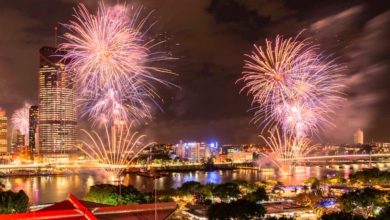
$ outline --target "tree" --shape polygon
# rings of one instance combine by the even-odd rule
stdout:
[[[130,185],[128,186],[123,186],[123,184],[119,190],[119,186],[107,184],[102,184],[98,185],[91,186],[89,191],[85,199],[88,201],[112,205],[119,205],[119,193],[121,190],[120,199],[121,204],[139,204],[146,203],[152,201],[152,199],[150,195],[139,192],[136,188]]]
[[[260,219],[264,216],[265,210],[263,206],[254,202],[247,200],[239,199],[241,200],[234,201],[230,203],[216,203],[211,205],[207,211],[208,219],[213,220],[237,219],[243,220]]]
[[[195,200],[197,204],[208,204],[212,202],[213,198],[213,190],[215,189],[216,185],[211,183],[211,184],[202,185],[198,192],[195,195]]]
[[[22,212],[26,212],[28,209],[28,197],[24,191],[22,190],[16,193],[10,190],[6,191],[0,191],[0,214],[4,214],[18,212],[16,213]]]
[[[365,220],[365,218],[359,215],[353,215],[352,213],[346,212],[333,212],[335,213],[325,214],[321,216],[321,220]]]
[[[152,197],[151,195],[142,193],[132,186],[131,185],[125,186],[122,185],[121,188],[121,198],[120,200],[121,204],[140,204],[147,203],[152,201]],[[119,190],[119,186],[117,186],[118,191]]]
[[[295,198],[298,204],[305,206],[307,206],[313,208],[318,207],[318,203],[322,200],[322,197],[319,195],[312,193],[302,193],[298,194],[296,198]]]
[[[361,171],[356,172],[356,173],[351,175],[349,180],[350,180],[351,183],[372,184],[375,183],[384,183],[384,184],[388,183],[388,180],[390,180],[390,172],[386,171],[381,171],[377,168],[371,168],[369,169],[364,169]]]
[[[346,212],[352,212],[356,214],[361,215],[366,218],[371,217],[369,216],[374,216],[374,211],[386,206],[388,203],[388,196],[386,193],[371,187],[368,187],[361,190],[360,189],[346,193],[339,198],[342,210]]]
[[[89,191],[85,198],[85,200],[98,203],[113,205],[117,205],[118,203],[118,192],[115,186],[114,185],[106,184],[102,184],[98,185],[95,185],[91,186]]]
[[[259,201],[264,201],[269,199],[265,189],[262,187],[258,187],[255,191],[246,195],[245,198],[248,200],[256,202]]]
[[[319,179],[318,179],[315,177],[311,177],[307,179],[304,181],[304,184],[310,185],[311,187],[315,186],[313,187],[319,186],[320,182]]]
[[[375,219],[378,220],[386,220],[390,219],[390,206],[387,206],[381,210],[379,214]]]
[[[323,182],[327,184],[333,185],[337,185],[344,184],[348,181],[340,175],[335,175],[335,176],[327,178],[322,179]]]
[[[239,187],[237,184],[230,182],[231,183],[226,183],[216,186],[213,192],[214,195],[222,199],[223,200],[237,199],[240,195],[240,192]]]
[[[257,190],[257,189],[256,185],[252,183],[248,183],[247,181],[238,179],[239,180],[234,180],[230,182],[237,184],[239,187],[241,194],[245,194],[244,195],[248,193],[251,193]]]
[[[181,187],[179,188],[178,189],[178,193],[181,195],[195,195],[201,189],[202,185],[200,182],[192,181],[187,182],[183,183]]]

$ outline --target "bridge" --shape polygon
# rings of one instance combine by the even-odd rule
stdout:
[[[281,160],[282,161],[296,161],[301,164],[310,165],[321,165],[344,164],[367,164],[367,162],[371,163],[380,164],[389,164],[385,166],[390,167],[390,153],[376,153],[374,154],[356,154],[334,155],[329,155],[319,156],[315,155]],[[112,165],[92,163],[78,163],[46,163],[6,164],[0,164],[0,171],[7,171],[9,172],[13,170],[42,170],[65,169],[90,169],[103,168],[109,166],[112,168],[139,168],[140,166],[135,165],[131,166],[121,165]]]
[[[318,156],[314,156],[300,157],[295,159],[298,160],[303,160],[308,161],[312,160],[325,159],[344,159],[348,158],[351,159],[363,159],[382,158],[389,158],[390,160],[390,153],[379,153],[377,154],[355,154],[337,155],[330,155]]]
[[[376,154],[352,154],[338,155],[334,155],[312,156],[300,157],[285,159],[281,159],[281,161],[295,161],[306,162],[322,160],[329,162],[333,160],[354,161],[361,159],[370,159],[368,160],[376,159],[385,158],[389,160],[386,162],[390,162],[390,153],[378,153]]]
[[[322,156],[314,155],[303,157],[299,157],[291,159],[285,159],[281,161],[295,161],[299,164],[305,166],[317,166],[336,169],[343,168],[351,168],[355,169],[371,167],[386,168],[390,168],[390,153],[376,153],[372,154],[354,154],[332,155],[324,155]]]
[[[126,168],[129,166],[123,165],[115,165],[99,164],[95,163],[87,164],[67,163],[50,164],[48,163],[28,163],[24,164],[0,164],[0,170],[16,170],[21,169],[19,170],[27,169],[25,170],[34,169],[86,169],[99,168],[103,168],[109,166],[112,168]]]

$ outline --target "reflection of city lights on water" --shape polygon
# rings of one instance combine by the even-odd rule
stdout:
[[[35,192],[34,196],[35,195],[34,199],[35,197],[34,201],[34,204],[38,204],[39,200],[40,200],[39,193],[39,189],[34,189],[34,194]]]
[[[22,178],[16,178],[14,181],[15,183],[19,185],[23,183],[23,182]]]
[[[89,175],[86,181],[86,184],[88,188],[92,186],[93,185],[95,185],[95,183],[94,179],[90,176]]]
[[[213,171],[214,172],[209,172],[205,175],[207,175],[206,177],[206,181],[204,182],[209,183],[213,183],[217,184],[221,182],[221,177],[217,172]],[[235,179],[234,177],[233,179]]]

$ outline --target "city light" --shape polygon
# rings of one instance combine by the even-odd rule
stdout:
[[[28,140],[29,126],[29,109],[31,105],[32,104],[26,103],[25,103],[23,107],[15,111],[11,118],[12,124],[14,129],[18,130],[24,135],[25,135],[26,140]]]
[[[298,220],[353,219],[390,220],[390,143],[388,139],[390,84],[388,77],[390,7],[383,1],[368,1],[364,3],[315,2],[273,1],[151,1],[110,0],[85,1],[12,0],[1,5],[0,69],[0,219],[18,219],[22,220],[71,218],[86,219],[126,219],[130,218],[164,220],[171,219],[294,219]]]

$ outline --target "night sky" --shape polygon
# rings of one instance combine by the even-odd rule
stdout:
[[[250,52],[254,43],[263,45],[265,38],[273,39],[276,35],[293,36],[305,29],[303,35],[311,38],[320,45],[325,54],[337,57],[338,61],[347,67],[347,100],[342,108],[338,110],[334,121],[335,127],[328,128],[316,138],[321,142],[344,143],[351,142],[353,133],[360,127],[365,131],[366,141],[390,141],[390,61],[390,5],[386,0],[354,1],[321,1],[217,0],[149,0],[141,2],[147,11],[155,10],[150,19],[158,21],[149,34],[164,33],[172,37],[168,43],[170,49],[178,59],[165,64],[180,75],[169,79],[181,88],[172,89],[160,88],[164,102],[160,104],[164,111],[156,110],[154,120],[141,128],[152,139],[159,142],[176,143],[179,139],[202,141],[216,140],[222,143],[238,143],[261,142],[258,136],[261,129],[250,123],[253,112],[248,112],[251,98],[239,93],[241,85],[235,83],[240,76],[243,64],[244,54]],[[0,0],[0,106],[6,109],[9,116],[26,101],[37,104],[39,47],[54,44],[53,26],[59,26],[59,35],[65,32],[59,23],[65,23],[69,20],[78,1],[72,0]],[[92,10],[96,9],[96,0],[82,1]],[[128,3],[139,5],[139,1],[128,1]],[[116,1],[105,1],[111,4]]]

